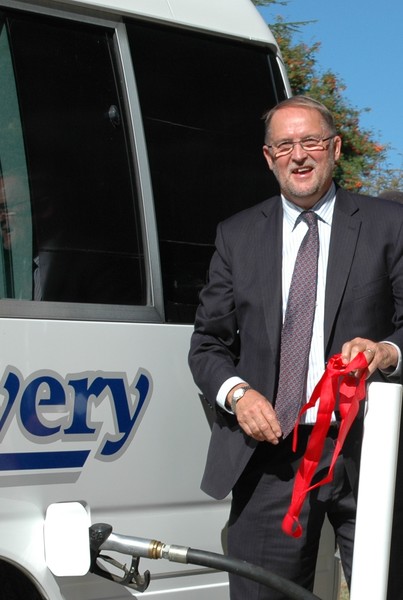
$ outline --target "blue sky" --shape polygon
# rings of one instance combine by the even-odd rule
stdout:
[[[403,0],[335,0],[289,0],[286,6],[259,7],[259,11],[267,23],[273,22],[276,15],[281,15],[288,22],[312,21],[316,22],[301,26],[300,33],[295,34],[295,41],[302,41],[308,44],[321,42],[317,64],[321,71],[331,70],[344,82],[347,87],[343,95],[354,108],[361,109],[370,108],[369,112],[362,113],[360,121],[362,127],[372,131],[374,140],[391,146],[388,156],[389,165],[393,168],[403,168]]]

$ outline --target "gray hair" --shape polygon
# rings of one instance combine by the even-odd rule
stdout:
[[[319,112],[325,124],[329,129],[329,135],[333,136],[337,135],[337,131],[332,113],[321,103],[307,96],[301,95],[297,95],[282,101],[269,110],[262,116],[265,124],[265,141],[268,142],[270,138],[270,127],[273,116],[281,109],[290,107],[303,108],[314,110]]]

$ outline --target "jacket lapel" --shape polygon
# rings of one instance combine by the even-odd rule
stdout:
[[[256,231],[256,242],[257,246],[259,287],[258,293],[262,294],[262,298],[265,317],[265,324],[272,353],[276,357],[280,342],[281,326],[282,294],[282,227],[283,211],[280,197],[274,197],[265,203],[262,208],[261,218],[257,224]]]
[[[324,337],[324,346],[326,351],[335,319],[345,288],[351,268],[353,260],[361,226],[361,219],[357,216],[358,208],[352,196],[347,192],[339,188],[337,192],[332,224],[332,230],[330,244],[326,283],[325,302]]]

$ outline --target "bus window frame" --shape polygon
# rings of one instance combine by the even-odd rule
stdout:
[[[102,27],[110,30],[113,44],[113,60],[119,74],[117,84],[125,113],[126,131],[133,175],[138,192],[138,212],[144,251],[144,263],[146,279],[146,305],[101,304],[5,299],[0,300],[0,318],[12,318],[35,319],[119,322],[142,322],[161,323],[165,321],[162,284],[158,245],[156,220],[154,211],[151,178],[148,163],[146,142],[143,128],[141,112],[125,24],[119,20],[89,16],[83,18],[82,14],[58,9],[24,6],[24,14],[37,14]],[[20,8],[21,4],[17,2],[10,2],[10,8]]]

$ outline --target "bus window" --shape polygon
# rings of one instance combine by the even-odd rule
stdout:
[[[0,298],[31,299],[33,292],[32,222],[30,200],[26,169],[26,165],[17,98],[12,66],[12,61],[4,22],[0,23],[0,58],[1,62],[0,75],[0,228],[1,237],[0,250]]]
[[[189,323],[193,321],[199,293],[205,282],[218,222],[231,214],[265,199],[278,189],[262,158],[263,124],[261,117],[264,111],[281,99],[276,95],[272,69],[279,69],[264,48],[188,31],[131,22],[127,26],[147,142],[157,221],[166,317],[168,321]]]
[[[146,305],[147,295],[143,246],[138,209],[138,200],[131,170],[132,160],[129,153],[112,49],[112,30],[55,19],[14,14],[6,17],[1,31],[0,46],[1,73],[0,78],[0,160],[1,168],[0,205],[3,242],[0,269],[0,293],[2,298],[27,299],[68,303],[91,303],[117,305]],[[17,235],[17,221],[24,226],[23,245]],[[18,187],[18,209],[13,198]]]

